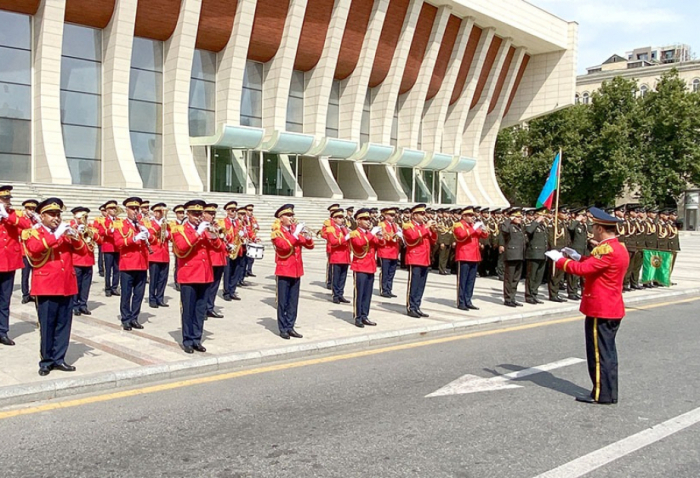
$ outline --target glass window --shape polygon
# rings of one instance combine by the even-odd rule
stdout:
[[[215,92],[216,87],[215,83],[200,80],[192,79],[190,89],[190,96],[189,105],[191,108],[195,108],[213,111],[215,110]]]
[[[62,53],[65,56],[91,60],[100,62],[102,53],[101,48],[101,31],[99,30],[65,23],[64,27]]]
[[[286,130],[294,132],[303,132],[303,99],[289,96],[288,100],[287,109],[287,125]]]
[[[0,153],[31,154],[31,122],[26,120],[13,119],[0,117]]]
[[[161,163],[161,135],[157,134],[143,133],[131,131],[130,133],[132,146],[134,157],[137,163],[145,162],[146,163]]]
[[[390,143],[393,147],[397,145],[398,133],[398,127],[399,111],[398,100],[395,109],[392,123],[390,139]]]
[[[134,39],[132,53],[131,67],[152,71],[162,72],[163,62],[163,51],[162,42],[136,37]]]
[[[16,181],[27,181],[30,177],[30,171],[31,159],[30,155],[17,155],[0,153],[0,171],[2,171],[2,176],[3,180]]]
[[[241,115],[240,120],[241,126],[258,127],[258,128],[262,127],[262,119],[259,117],[254,117]]]
[[[100,112],[100,96],[98,95],[79,93],[67,91],[61,91],[61,122],[69,124],[99,127],[101,123]]]
[[[101,161],[73,158],[67,158],[69,168],[74,184],[93,185],[99,185],[101,176],[100,171],[101,165]]]
[[[193,59],[192,78],[215,82],[217,66],[216,61],[216,53],[203,50],[195,50]]]
[[[250,89],[244,89],[242,93],[241,114],[243,116],[258,118],[262,118],[262,91]]]
[[[146,102],[131,100],[129,106],[129,112],[130,130],[135,132],[154,133],[162,133],[162,130],[160,118],[162,118],[162,104],[156,103]]]
[[[194,137],[201,136],[207,136],[214,133],[215,113],[212,111],[208,111],[191,108],[189,110],[189,120],[190,136]]]
[[[65,151],[67,157],[90,159],[100,159],[100,128],[68,125],[63,124],[63,135]]]
[[[137,163],[137,168],[141,176],[144,188],[158,189],[161,188],[162,166],[158,164]]]
[[[199,50],[195,50],[190,85],[189,108],[189,124],[190,136],[207,136],[215,133],[216,125],[216,117],[215,113],[216,105],[216,85],[215,81],[216,73],[216,53]]]
[[[0,82],[4,82],[21,84],[30,85],[31,73],[31,52],[27,50],[22,50],[5,47],[0,46]]]
[[[262,127],[262,92],[263,70],[263,64],[247,60],[245,68],[241,100],[241,109],[240,122],[242,126]]]
[[[0,45],[10,47],[28,50],[31,50],[31,16],[20,14],[0,10]]]
[[[85,60],[68,57],[63,57],[61,67],[61,87],[65,90],[89,93],[98,94],[100,91],[100,78],[101,64],[90,60]]]
[[[327,112],[326,127],[326,136],[337,138],[339,134],[339,112],[340,90],[340,80],[333,80],[332,88],[329,99],[329,104]]]
[[[694,79],[692,85],[692,90],[693,92],[697,92],[700,91],[700,79]]]
[[[295,70],[292,73],[290,88],[290,96],[298,97],[303,98],[304,92],[304,72]]]
[[[263,65],[264,64],[252,61],[247,61],[244,74],[244,82],[243,87],[255,89],[262,90],[263,76]]]
[[[370,138],[370,118],[372,98],[370,89],[368,89],[365,97],[365,101],[363,107],[360,130],[360,140],[361,144],[368,143]]]
[[[130,75],[129,96],[130,99],[158,102],[162,102],[162,73],[135,69],[131,69]]]
[[[0,117],[22,119],[31,120],[31,87],[27,85],[20,85],[5,83],[0,83]]]

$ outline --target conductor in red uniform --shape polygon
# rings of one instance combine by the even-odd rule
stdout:
[[[355,325],[361,328],[365,326],[376,326],[376,323],[368,319],[377,264],[376,258],[377,248],[384,245],[383,231],[378,225],[370,231],[371,225],[371,210],[367,208],[357,210],[355,217],[358,226],[356,230],[348,233],[353,256],[351,268],[354,274],[354,300],[353,304]]]
[[[625,246],[620,243],[616,236],[616,226],[620,220],[597,208],[591,208],[593,238],[598,244],[591,252],[590,256],[581,256],[571,249],[565,248],[562,252],[554,250],[547,252],[547,256],[555,262],[557,268],[565,272],[585,278],[583,293],[580,310],[586,317],[585,324],[586,348],[589,373],[593,384],[593,389],[589,395],[577,397],[576,401],[605,404],[617,403],[618,395],[618,360],[615,341],[621,320],[626,313],[622,295],[623,282],[629,263],[629,256]]]
[[[437,241],[436,223],[432,221],[426,221],[426,204],[418,204],[411,209],[411,220],[403,225],[403,233],[406,246],[406,263],[409,267],[409,277],[407,291],[407,312],[409,316],[417,318],[429,316],[423,313],[420,308],[426,284],[431,258],[431,248]]]
[[[479,240],[489,237],[483,222],[474,220],[475,212],[472,206],[461,210],[461,220],[453,224],[453,233],[456,245],[455,250],[455,260],[458,264],[457,284],[458,288],[458,310],[479,310],[473,305],[472,300],[477,271],[481,258]]]
[[[277,298],[277,318],[280,335],[283,339],[290,339],[290,337],[303,338],[294,328],[297,317],[299,294],[301,279],[304,273],[302,257],[302,248],[310,249],[314,248],[313,238],[303,224],[294,224],[294,205],[286,204],[276,211],[275,216],[280,222],[280,228],[272,232],[271,239],[275,250]]]
[[[72,310],[73,296],[78,293],[77,281],[72,256],[77,247],[82,244],[77,231],[61,221],[61,213],[63,209],[63,202],[57,198],[49,198],[39,203],[37,209],[41,218],[41,226],[31,230],[25,242],[28,258],[34,270],[32,277],[31,293],[36,299],[41,339],[40,352],[39,375],[46,376],[53,370],[69,372],[75,371],[75,367],[65,362],[65,356],[69,345],[72,320]]]

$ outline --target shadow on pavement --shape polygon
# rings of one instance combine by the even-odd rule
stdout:
[[[574,397],[582,395],[586,395],[590,393],[590,389],[586,389],[570,381],[555,376],[549,372],[541,372],[536,374],[521,378],[512,380],[513,383],[522,382],[529,382],[544,388],[546,388]],[[496,367],[514,372],[526,369],[527,367],[511,364],[501,364]],[[497,371],[491,369],[482,369],[495,376],[503,375]]]
[[[257,323],[275,335],[279,335],[279,329],[278,325],[277,320],[270,317],[266,317],[258,320]]]
[[[39,330],[35,323],[31,322],[22,321],[18,322],[14,322],[10,329],[10,336],[13,340],[23,335],[34,332]]]
[[[91,352],[95,349],[82,343],[71,342],[67,353],[66,354],[66,363],[73,365],[86,355],[95,355]]]

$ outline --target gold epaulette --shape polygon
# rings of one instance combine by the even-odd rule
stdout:
[[[226,227],[225,220],[226,219],[218,219],[217,218],[216,223],[219,227],[224,228]]]
[[[18,218],[22,218],[25,217],[25,211],[16,211],[16,215]]]
[[[460,221],[453,223],[452,226],[451,230],[453,231],[457,228],[463,228],[464,226],[462,222]]]
[[[414,227],[414,225],[412,221],[408,221],[408,222],[403,223],[402,228],[405,229],[413,229]]]
[[[185,228],[181,225],[174,223],[174,220],[173,222],[174,224],[171,223],[170,227],[171,229],[171,233],[183,233],[184,229]]]
[[[23,229],[21,233],[21,237],[22,241],[26,241],[31,237],[39,238],[39,234],[37,230],[33,228],[28,228],[30,229]]]
[[[118,218],[114,220],[112,226],[115,229],[122,229],[123,227],[124,222],[123,219],[120,219]]]
[[[331,219],[326,219],[323,223],[323,227],[328,227],[332,226],[333,223],[332,223]]]
[[[279,230],[281,226],[280,225],[280,221],[279,219],[275,219],[271,226],[271,230],[274,231]]]
[[[271,240],[284,237],[284,235],[279,228],[278,230],[273,230],[273,231],[270,236]]]
[[[608,243],[604,243],[598,246],[597,246],[591,251],[591,255],[599,259],[601,257],[604,255],[609,254],[613,252],[613,249]]]
[[[355,230],[350,233],[350,238],[353,238],[360,237],[360,233],[359,230]]]
[[[178,223],[174,220],[170,221],[167,222],[168,226],[172,229],[178,225]]]

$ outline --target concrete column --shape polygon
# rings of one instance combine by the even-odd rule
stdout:
[[[226,46],[219,54],[219,62],[216,87],[217,91],[217,124],[239,125],[242,89],[245,67],[257,2],[257,0],[238,1],[231,37]]]
[[[377,195],[370,183],[365,173],[361,162],[353,161],[339,161],[338,179],[338,183],[346,199],[352,199],[376,201]]]
[[[339,52],[348,16],[351,0],[336,0],[334,6],[325,40],[323,52],[318,64],[310,71],[305,74],[306,86],[304,101],[304,132],[315,136],[319,139],[325,136],[325,132],[329,98],[332,87]]]
[[[378,200],[382,201],[405,202],[409,201],[401,186],[400,182],[397,177],[395,167],[383,164],[369,165],[367,176],[372,187],[377,194]]]
[[[416,82],[412,89],[406,93],[402,109],[399,113],[398,136],[398,144],[410,148],[416,149],[423,115],[423,111],[426,104],[426,97],[441,44],[452,9],[448,6],[440,6],[436,15],[431,32],[429,42],[424,55]]]
[[[333,176],[328,157],[300,157],[300,161],[303,161],[303,188],[305,197],[314,197],[334,199],[343,199],[343,193],[341,189]]]
[[[60,99],[61,65],[62,42],[66,0],[42,0],[34,17],[33,44],[34,61],[33,84],[34,106],[33,110],[34,162],[33,181],[57,184],[71,184],[72,180],[65,155],[61,124]]]
[[[482,181],[482,172],[487,167],[487,163],[493,159],[479,157],[479,149],[481,136],[492,99],[508,52],[512,43],[511,38],[503,39],[481,95],[476,105],[470,110],[465,131],[463,137],[462,154],[472,158],[477,158],[476,166],[472,171],[464,175],[467,183],[472,189],[477,198],[479,205],[491,206],[495,203],[487,191]]]
[[[111,21],[103,31],[102,130],[103,146],[102,169],[102,182],[104,186],[124,188],[142,188],[143,184],[134,159],[129,132],[129,90],[131,59],[137,4],[137,0],[117,0]]]
[[[342,91],[340,102],[339,137],[354,141],[359,141],[360,135],[362,112],[376,51],[389,4],[389,0],[375,0],[357,65],[352,74],[342,82]]]
[[[182,0],[177,25],[172,37],[164,43],[163,132],[163,189],[190,191],[204,191],[204,186],[196,167],[189,143],[189,121],[188,116],[191,73],[201,6],[201,0]]]
[[[521,47],[516,50],[507,73],[506,79],[494,109],[487,116],[483,128],[479,148],[479,161],[483,167],[479,171],[481,183],[492,200],[491,206],[505,207],[509,204],[498,184],[495,172],[494,157],[496,139],[501,126],[503,116],[525,54],[525,49]]]
[[[291,0],[285,23],[281,44],[274,58],[264,65],[265,77],[263,88],[263,125],[266,130],[266,137],[270,136],[274,130],[284,131],[286,127],[286,113],[292,73],[307,4],[307,0]]]
[[[442,146],[443,128],[449,108],[449,104],[454,87],[474,23],[473,17],[463,18],[458,34],[440,90],[433,99],[430,106],[423,119],[423,125],[422,146],[425,151],[442,151]]]
[[[388,74],[383,83],[376,87],[376,95],[372,105],[370,120],[370,138],[372,142],[390,145],[393,120],[399,91],[415,30],[424,0],[411,0],[406,15]]]

